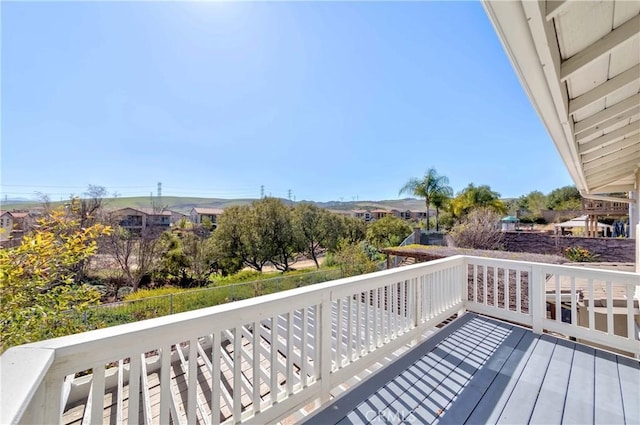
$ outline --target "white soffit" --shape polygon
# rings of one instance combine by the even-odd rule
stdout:
[[[518,75],[524,88],[550,134],[577,187],[584,195],[635,190],[636,175],[640,169],[640,2],[619,0],[609,1],[511,1],[489,0],[483,4]]]

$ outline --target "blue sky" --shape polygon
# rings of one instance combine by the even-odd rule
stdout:
[[[35,190],[49,194],[54,201],[82,191],[89,184],[98,184],[123,196],[147,196],[162,181],[164,195],[223,197],[259,197],[261,184],[267,194],[286,198],[289,188],[297,200],[395,199],[402,184],[433,166],[447,177],[456,192],[469,183],[487,184],[507,198],[538,190],[545,192],[572,183],[549,136],[531,106],[479,2],[222,3],[106,2],[2,3],[2,148],[1,193],[9,197],[32,197]]]

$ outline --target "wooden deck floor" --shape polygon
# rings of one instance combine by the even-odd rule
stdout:
[[[450,424],[473,423],[570,423],[574,424],[597,423],[640,423],[640,362],[548,335],[537,335],[518,326],[468,313],[428,340],[420,344],[398,359],[305,420],[305,424],[396,423],[443,423]]]

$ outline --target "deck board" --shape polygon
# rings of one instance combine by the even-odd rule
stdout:
[[[607,352],[596,350],[595,355],[595,371],[594,424],[614,424],[625,423],[619,377],[618,373],[616,355]]]
[[[587,346],[576,344],[574,352],[574,356],[569,381],[562,420],[562,423],[569,424],[578,424],[593,423],[593,406],[595,381],[594,368],[594,359],[595,349]]]
[[[420,344],[395,361],[304,420],[303,424],[406,423],[598,423],[637,423],[639,418],[640,382],[640,363],[636,360],[612,354],[549,335],[537,335],[522,327],[468,313],[437,334],[438,339]]]
[[[640,388],[640,363],[631,359],[623,357],[618,357],[617,360],[624,411],[625,417],[630,418],[635,418],[640,424],[640,397],[638,397],[638,388]]]
[[[522,340],[526,332],[521,328],[515,327],[513,331],[505,340],[503,345],[487,363],[486,367],[481,369],[472,381],[465,391],[455,397],[449,405],[439,423],[450,424],[456,424],[465,423],[475,408],[503,369]]]
[[[498,419],[497,423],[508,424],[529,422],[532,413],[548,367],[551,357],[555,347],[555,339],[547,335],[543,335],[540,339],[525,368],[510,396],[507,404]]]
[[[502,343],[502,338],[496,339],[495,335],[504,335],[504,329],[498,326],[492,328],[487,328],[478,334],[484,337],[480,340],[466,339],[462,353],[454,353],[453,357],[460,361],[450,365],[451,369],[442,373],[443,377],[439,384],[431,394],[424,394],[424,398],[414,409],[413,415],[421,423],[431,423],[444,414],[447,408],[451,402],[477,371],[486,361],[501,341]],[[477,342],[478,349],[474,349],[473,342]],[[439,389],[443,387],[447,389],[446,393]],[[451,379],[457,375],[457,379]]]
[[[566,399],[575,343],[563,340],[556,340],[556,344],[539,394],[538,395],[530,422],[536,424],[540,424],[561,423]]]

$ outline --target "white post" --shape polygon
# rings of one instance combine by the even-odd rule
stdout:
[[[457,314],[457,317],[461,317],[465,313],[468,300],[468,283],[469,279],[468,272],[468,267],[465,259],[462,265],[456,266],[454,270],[455,284],[459,285],[460,295],[462,303],[461,307]],[[508,276],[507,278],[507,286],[508,284]]]
[[[529,276],[529,312],[532,317],[532,331],[537,334],[542,334],[543,330],[543,322],[546,317],[545,277],[539,266],[532,266]]]

